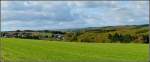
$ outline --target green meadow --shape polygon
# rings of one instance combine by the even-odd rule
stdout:
[[[2,56],[1,60],[4,60],[4,62],[68,62],[66,61],[71,62],[147,62],[148,58],[148,44],[123,43],[90,43],[72,42],[56,41],[38,40],[25,39],[7,38],[2,38],[1,41],[2,51]]]

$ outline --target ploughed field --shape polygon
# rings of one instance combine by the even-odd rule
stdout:
[[[1,51],[2,55],[1,60],[4,60],[4,62],[146,62],[148,59],[148,44],[141,44],[125,43],[127,44],[119,43],[89,43],[73,42],[55,41],[37,40],[25,39],[7,38],[2,38],[1,41]]]

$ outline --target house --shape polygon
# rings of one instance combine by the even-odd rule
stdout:
[[[63,40],[64,39],[64,35],[62,34],[52,34],[52,38],[56,39],[57,40]]]

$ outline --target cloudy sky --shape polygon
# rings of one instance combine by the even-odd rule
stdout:
[[[2,1],[1,4],[1,13],[2,27],[2,31],[16,30],[18,29],[22,30],[29,29],[37,30],[41,29],[55,29],[74,28],[93,27],[110,26],[119,25],[123,25],[148,24],[149,20],[149,5],[148,1]]]

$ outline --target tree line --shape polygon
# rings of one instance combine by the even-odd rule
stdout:
[[[149,41],[149,36],[147,35],[132,35],[128,34],[124,35],[116,33],[114,34],[108,34],[108,39],[112,40],[111,41],[111,42],[115,42],[128,43],[134,42],[137,43],[148,43]]]
[[[127,34],[117,33],[117,32],[115,33],[111,33],[109,29],[109,31],[105,30],[97,32],[93,31],[81,32],[83,31],[79,32],[67,32],[55,31],[51,31],[51,32],[44,30],[46,31],[35,32],[37,31],[28,31],[30,30],[22,31],[18,30],[14,32],[1,32],[1,37],[5,37],[12,38],[12,37],[17,38],[32,39],[38,39],[53,40],[62,41],[77,42],[88,42],[103,43],[149,43],[149,35],[147,34],[135,34],[137,35]],[[43,33],[47,35],[40,34]],[[112,31],[114,32],[114,30]],[[110,33],[107,33],[108,32]]]

